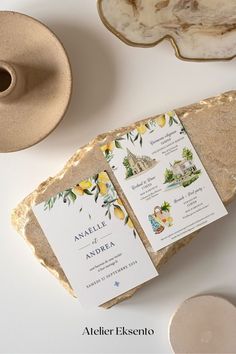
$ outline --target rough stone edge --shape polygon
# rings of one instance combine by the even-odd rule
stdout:
[[[57,173],[54,177],[50,177],[39,185],[36,189],[20,202],[15,209],[12,210],[11,219],[13,226],[20,235],[24,238],[31,248],[35,256],[43,266],[47,268],[60,282],[70,294],[76,297],[69,283],[60,277],[60,275],[55,269],[50,267],[46,264],[44,259],[38,257],[35,253],[35,246],[29,243],[25,234],[25,229],[27,229],[27,224],[32,221],[28,215],[32,211],[31,206],[35,204],[36,199],[45,192],[46,188],[57,181],[62,179],[69,168],[76,167],[78,166],[80,162],[93,147],[98,144],[103,144],[133,129],[139,124],[144,123],[153,118],[157,117],[162,114],[159,114],[136,122],[128,126],[116,129],[112,131],[101,134],[84,146],[78,149],[65,165],[62,170]],[[227,101],[235,100],[236,96],[233,98],[230,93],[235,93],[235,91],[230,91],[219,95],[202,100],[199,102],[175,109],[175,110],[181,119],[190,111],[198,112],[204,109],[207,104],[216,103],[221,104]],[[156,266],[158,270],[163,265],[180,249],[189,243],[195,237],[197,233],[195,232],[184,238],[165,248],[165,252],[158,260]],[[108,308],[133,296],[136,291],[146,283],[144,283],[132,290],[130,290],[126,293],[122,294],[122,298],[117,297],[102,305],[104,308]],[[226,205],[233,199],[236,194],[236,189],[233,196],[228,200],[222,200]]]

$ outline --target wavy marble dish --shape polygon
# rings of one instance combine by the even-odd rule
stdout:
[[[177,57],[187,60],[230,60],[236,56],[236,0],[98,0],[98,10],[102,21],[109,30],[124,42],[132,46],[149,47],[156,45],[165,39],[169,40],[173,46]]]
[[[63,169],[56,176],[45,181],[34,191],[21,202],[12,213],[12,222],[14,227],[24,238],[31,247],[35,255],[42,264],[53,273],[63,286],[73,295],[73,290],[46,237],[32,211],[32,206],[48,199],[59,192],[104,169],[107,171],[138,232],[155,266],[159,269],[181,248],[191,241],[196,233],[191,234],[184,238],[156,252],[153,251],[144,232],[141,228],[120,187],[109,165],[106,161],[100,149],[100,145],[107,144],[113,140],[138,126],[141,122],[137,122],[130,126],[111,131],[99,136],[76,152],[67,163]],[[228,203],[236,196],[236,91],[231,91],[215,97],[184,107],[175,110],[177,114],[183,123],[190,138],[221,198],[224,203]],[[139,286],[107,302],[103,307],[110,307],[132,296],[138,290]],[[143,124],[148,121],[150,117],[142,121]]]

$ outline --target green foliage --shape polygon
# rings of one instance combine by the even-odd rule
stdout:
[[[131,168],[127,157],[125,157],[123,161],[123,165],[125,166],[126,170],[126,178],[128,178],[132,176],[133,174],[132,168]]]
[[[193,159],[193,155],[190,149],[189,149],[185,147],[184,149],[183,147],[182,156],[182,157],[186,159],[187,160],[191,160]]]
[[[122,147],[118,139],[117,140],[116,138],[115,143],[116,148],[122,148]]]
[[[170,206],[169,202],[164,201],[162,205],[161,206],[161,210],[164,211],[165,211],[169,212],[171,207],[171,204]]]
[[[192,175],[194,176],[189,179],[185,181],[183,181],[182,185],[183,187],[187,187],[188,186],[196,180],[198,179],[199,175]]]
[[[165,179],[164,183],[169,183],[173,181],[174,181],[174,175],[172,170],[168,169],[166,169],[164,175]]]
[[[178,124],[178,121],[174,118],[175,117],[170,115],[169,118],[169,126],[172,126],[174,124],[172,123]]]

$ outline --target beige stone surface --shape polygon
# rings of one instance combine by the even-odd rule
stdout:
[[[146,237],[116,180],[110,167],[104,158],[99,146],[116,138],[131,130],[141,122],[136,122],[131,126],[122,128],[102,134],[76,152],[59,173],[40,184],[38,188],[25,198],[12,212],[12,223],[16,230],[21,234],[31,247],[35,256],[46,268],[52,272],[66,289],[73,295],[73,291],[58,261],[32,211],[32,205],[39,203],[90,176],[105,169],[108,173],[134,222],[136,228],[157,269],[170,259],[180,249],[192,240],[196,233],[190,235],[168,246],[157,252],[153,251]],[[193,144],[222,200],[226,204],[234,198],[236,191],[236,91],[231,91],[212,98],[206,99],[198,103],[183,107],[175,110],[183,124]],[[130,297],[137,291],[138,287],[119,296],[103,305],[107,308]],[[146,122],[150,117],[142,121]]]
[[[236,54],[236,0],[140,0],[98,0],[98,10],[102,21],[109,30],[126,43],[133,46],[148,47],[153,46],[164,40],[169,40],[173,46],[178,57],[182,59],[193,60],[232,59]]]

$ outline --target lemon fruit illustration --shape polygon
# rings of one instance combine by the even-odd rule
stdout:
[[[105,183],[109,181],[109,178],[106,172],[100,172],[98,176],[98,180],[103,183]]]
[[[78,185],[76,185],[72,190],[73,193],[77,195],[83,195],[84,194],[84,190]]]
[[[79,185],[83,190],[86,189],[90,188],[92,185],[91,181],[87,180],[85,180],[81,182],[80,181]]]
[[[134,227],[133,223],[129,217],[127,224],[130,228],[133,228]]]
[[[161,126],[161,128],[165,126],[166,122],[166,119],[164,115],[161,116],[157,118],[156,119],[156,123],[157,123],[160,128]]]
[[[100,193],[102,196],[106,195],[107,191],[107,188],[105,183],[101,182],[98,183],[98,184],[100,192]]]
[[[143,134],[147,131],[147,127],[143,124],[140,125],[136,128],[138,132],[138,133]]]
[[[72,190],[75,194],[79,195],[83,195],[84,194],[84,190],[85,190],[89,189],[92,185],[91,181],[87,180],[85,180],[81,182],[75,186]]]
[[[125,217],[125,215],[122,209],[116,206],[114,208],[114,214],[118,219],[123,220]]]
[[[114,146],[114,142],[111,142],[109,143],[102,146],[101,145],[101,149],[103,152],[108,151],[109,151],[109,152],[113,150]]]
[[[119,197],[116,201],[119,205],[123,206],[123,204],[120,198]]]

